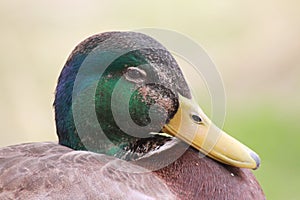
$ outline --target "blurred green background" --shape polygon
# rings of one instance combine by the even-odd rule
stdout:
[[[0,105],[0,121],[1,125],[0,146],[4,146],[23,142],[56,140],[52,103],[57,78],[62,67],[72,49],[87,36],[109,30],[129,30],[146,27],[171,29],[187,35],[203,46],[218,67],[223,79],[227,97],[227,114],[224,129],[260,154],[262,161],[261,168],[254,172],[262,186],[268,199],[300,199],[300,161],[299,157],[300,127],[300,97],[299,93],[300,85],[300,1],[290,0],[237,1],[233,0],[225,1],[179,1],[174,0],[156,1],[57,1],[11,1],[5,0],[0,2],[1,51],[0,68],[0,88],[1,92]]]

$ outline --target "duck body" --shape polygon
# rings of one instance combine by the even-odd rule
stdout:
[[[59,143],[29,143],[0,148],[0,199],[195,199],[265,199],[263,192],[251,171],[240,167],[256,169],[260,163],[258,155],[214,126],[194,101],[187,83],[175,59],[162,45],[152,38],[141,33],[129,32],[107,32],[90,37],[79,44],[69,57],[59,77],[54,103],[56,126]],[[209,136],[209,128],[220,135],[210,150],[201,145]]]
[[[233,167],[216,162],[208,157],[199,158],[199,153],[195,150],[190,148],[177,160],[168,166],[153,172],[142,172],[139,166],[127,162],[113,157],[86,151],[75,151],[67,147],[53,143],[29,143],[0,148],[0,199],[188,199],[196,199],[211,200],[230,199],[234,200],[265,199],[263,192],[250,169],[246,169]],[[122,165],[126,165],[127,170],[117,169]],[[128,169],[135,171],[139,171],[139,173],[129,173]]]
[[[130,174],[125,171],[115,169],[116,165],[126,164],[127,168],[131,168],[138,170],[138,166],[131,164],[119,159],[101,154],[98,154],[86,151],[75,151],[67,147],[53,143],[30,143],[1,148],[0,153],[0,157],[1,161],[0,166],[0,199],[98,199],[175,199],[175,196],[170,192],[165,184],[157,177],[151,173],[146,173]],[[147,183],[147,187],[143,187],[143,182]]]

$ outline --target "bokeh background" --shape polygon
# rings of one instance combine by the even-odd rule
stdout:
[[[0,45],[0,89],[1,93],[0,104],[0,146],[33,141],[57,141],[55,134],[54,115],[52,105],[57,77],[71,50],[83,39],[93,34],[110,30],[129,30],[146,27],[164,28],[180,32],[190,37],[203,46],[218,67],[223,79],[227,97],[227,114],[224,129],[260,154],[262,161],[261,168],[254,172],[262,186],[268,199],[300,199],[300,158],[299,154],[300,132],[300,91],[300,0],[272,0],[252,1],[248,0],[238,1],[233,0],[225,1],[182,1],[176,0],[154,1],[76,1],[72,0],[58,1],[15,1],[1,0],[0,5],[0,26],[1,30]]]

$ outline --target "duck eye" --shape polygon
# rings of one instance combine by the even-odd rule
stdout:
[[[191,117],[194,121],[194,122],[198,123],[198,124],[202,122],[202,119],[197,115],[196,114],[192,114]]]
[[[139,68],[135,67],[128,67],[126,73],[125,72],[125,76],[129,81],[136,82],[143,82],[146,76],[146,72],[143,70]]]

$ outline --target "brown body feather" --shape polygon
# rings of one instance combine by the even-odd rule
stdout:
[[[253,199],[257,200],[265,198],[261,189],[255,178],[250,170],[231,167],[216,162],[207,157],[200,158],[198,153],[192,149],[188,149],[180,158],[170,165],[152,173],[151,172],[139,173],[131,173],[127,171],[142,172],[141,167],[132,164],[113,157],[84,151],[75,151],[66,147],[52,143],[30,143],[0,148],[0,199],[205,199],[228,199],[232,200]],[[126,165],[125,171],[119,167]]]
[[[248,169],[238,168],[222,164],[207,157],[199,157],[199,153],[190,147],[180,158],[168,166],[156,172],[159,177],[163,179],[171,191],[180,199],[223,200],[260,200],[265,199],[263,192],[253,173]]]

